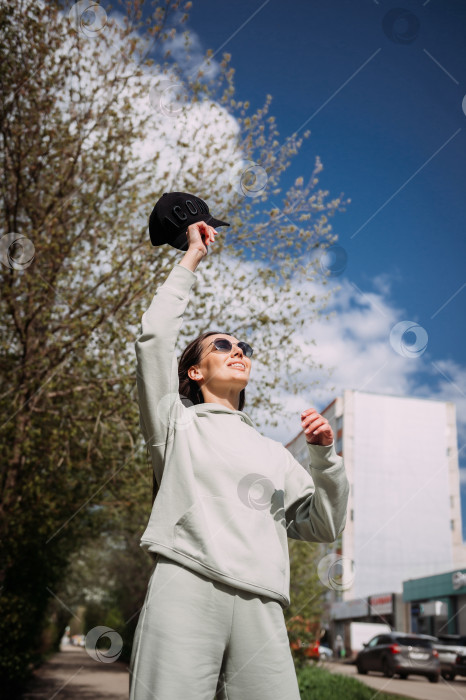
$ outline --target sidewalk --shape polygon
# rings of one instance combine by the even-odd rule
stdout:
[[[68,645],[61,647],[61,651],[55,654],[40,668],[34,672],[34,680],[29,691],[23,695],[23,700],[90,700],[128,700],[129,694],[129,672],[126,664],[119,661],[105,663],[93,660],[82,647]]]

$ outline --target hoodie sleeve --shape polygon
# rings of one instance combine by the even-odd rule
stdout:
[[[169,430],[177,416],[186,410],[179,397],[178,365],[175,348],[184,313],[188,303],[190,290],[197,278],[196,274],[177,263],[164,282],[157,290],[149,307],[142,316],[141,333],[136,339],[135,346],[137,365],[137,386],[140,417],[140,425],[146,444],[157,445],[164,444],[169,438]]]
[[[313,445],[307,442],[309,450],[309,470],[301,465],[285,447],[289,459],[285,482],[285,513],[288,538],[300,540],[329,543],[334,542],[345,527],[349,492],[349,485],[342,458],[335,453],[334,443],[328,446]]]

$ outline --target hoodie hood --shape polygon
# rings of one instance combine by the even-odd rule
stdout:
[[[198,416],[204,416],[213,413],[225,413],[236,414],[247,424],[252,427],[256,429],[255,425],[249,416],[243,411],[231,409],[218,403],[214,403],[204,402],[204,403],[192,405],[188,410],[194,410]]]

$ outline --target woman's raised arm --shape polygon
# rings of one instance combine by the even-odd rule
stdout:
[[[207,245],[214,240],[216,231],[204,222],[198,222],[189,226],[187,233],[189,248],[180,263],[174,266],[164,283],[158,288],[148,309],[144,312],[141,322],[141,333],[136,340],[135,347],[137,362],[137,385],[140,416],[140,425],[146,444],[156,445],[165,443],[176,419],[185,409],[179,397],[178,365],[175,348],[184,313],[189,301],[189,295],[196,278],[194,272],[200,261],[207,253]]]

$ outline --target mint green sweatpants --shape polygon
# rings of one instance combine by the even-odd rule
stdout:
[[[189,569],[158,553],[134,636],[130,667],[130,700],[301,700],[282,608],[279,602],[267,597],[255,594],[215,581]]]

